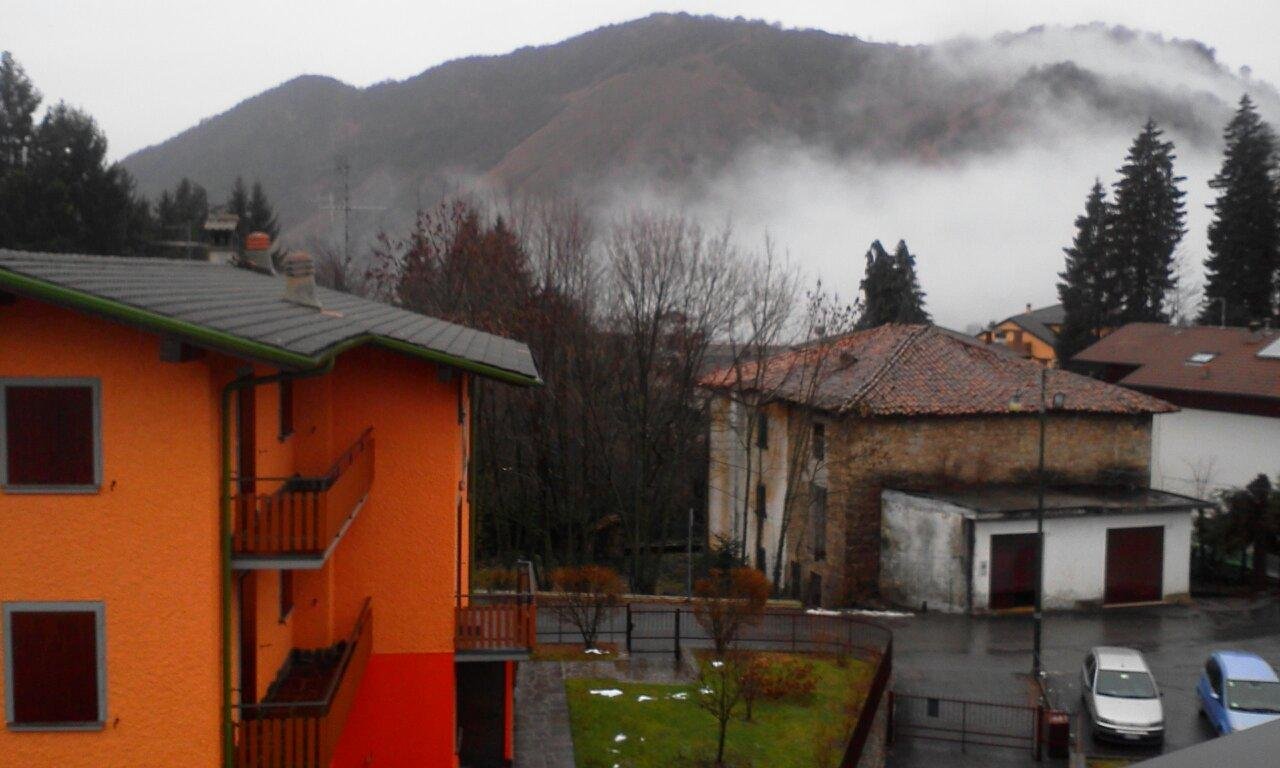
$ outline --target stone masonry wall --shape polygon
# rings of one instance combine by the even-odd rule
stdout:
[[[886,487],[921,490],[989,483],[1034,482],[1038,458],[1038,421],[1035,413],[1003,416],[872,419],[845,419],[828,425],[828,457],[825,468],[828,493],[827,556],[815,563],[804,527],[808,516],[800,512],[789,521],[788,553],[803,573],[821,576],[823,605],[846,604],[874,596],[878,591],[880,543],[880,492]],[[1051,483],[1149,483],[1151,417],[1050,413],[1046,433],[1046,473]]]

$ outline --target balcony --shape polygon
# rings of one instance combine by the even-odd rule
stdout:
[[[455,611],[455,660],[462,661],[524,660],[528,658],[536,643],[536,606],[534,595],[536,591],[531,564],[523,561],[512,573],[515,578],[512,591],[499,591],[473,594],[461,597]]]
[[[261,703],[238,705],[235,727],[235,768],[329,768],[368,659],[372,643],[372,611],[367,598],[354,628],[346,639],[330,648],[310,651],[293,650],[280,674]]]
[[[232,548],[232,566],[238,569],[313,569],[321,567],[358,513],[370,490],[374,471],[374,440],[371,427],[365,431],[334,463],[327,473],[319,477],[255,478],[255,487],[277,485],[268,493],[241,494],[234,499],[235,512]]]

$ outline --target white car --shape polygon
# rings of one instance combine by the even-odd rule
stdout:
[[[1133,649],[1112,647],[1095,647],[1088,653],[1082,666],[1082,693],[1095,738],[1130,743],[1160,744],[1164,735],[1164,721],[1161,695],[1154,678],[1141,653]]]

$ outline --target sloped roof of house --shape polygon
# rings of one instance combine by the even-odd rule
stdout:
[[[316,288],[323,311],[284,301],[283,278],[223,265],[188,260],[35,253],[0,249],[0,289],[113,319],[147,330],[180,338],[191,343],[291,369],[314,368],[355,345],[371,344],[515,384],[532,385],[541,383],[529,350],[523,343],[337,291]]]
[[[1055,343],[1057,334],[1049,327],[1053,325],[1061,325],[1064,321],[1064,310],[1062,304],[1055,304],[1026,312],[1006,318],[1003,322],[1012,322],[1042,341],[1051,345]]]
[[[789,401],[831,412],[872,416],[959,415],[1002,414],[1031,411],[1039,405],[1039,373],[1045,371],[1049,396],[1062,392],[1066,399],[1060,411],[1109,414],[1145,414],[1175,411],[1176,407],[1150,396],[1062,370],[1048,369],[953,331],[931,325],[894,325],[890,324],[797,347],[764,360],[760,370],[753,364],[721,369],[703,378],[701,384],[709,389],[739,391],[764,398]]]
[[[1123,386],[1159,390],[1170,390],[1280,399],[1280,353],[1275,345],[1280,341],[1280,333],[1268,330],[1253,330],[1235,327],[1180,327],[1157,323],[1133,323],[1119,328],[1083,350],[1072,359],[1074,363],[1128,366],[1135,368],[1117,382]]]

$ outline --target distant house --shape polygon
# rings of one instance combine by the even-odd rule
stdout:
[[[1049,396],[1062,395],[1062,403],[1047,412],[1046,473],[1052,484],[1053,523],[1046,540],[1048,562],[1071,562],[1070,567],[1046,569],[1055,606],[1107,599],[1103,570],[1115,566],[1107,551],[1132,535],[1145,552],[1161,552],[1161,560],[1149,570],[1125,578],[1159,582],[1116,593],[1117,600],[1167,598],[1187,590],[1191,501],[1147,492],[1152,416],[1175,410],[1163,401],[1065,371],[1045,368],[960,334],[929,325],[888,325],[785,351],[756,366],[723,369],[702,380],[712,394],[708,503],[709,535],[737,543],[752,564],[765,569],[780,590],[813,602],[843,604],[876,595],[912,605],[927,601],[963,610],[1024,605],[1029,575],[1027,497],[1033,494],[1038,457],[1040,375],[1044,374]],[[918,584],[905,573],[924,574]]]
[[[527,387],[540,382],[526,345],[373,301],[314,287],[305,257],[289,256],[287,278],[192,260],[38,254],[0,250],[0,595],[0,679],[7,719],[0,729],[0,766],[198,766],[322,768],[365,765],[510,766],[514,663],[529,656],[534,609],[524,599],[492,597],[481,607],[470,599],[472,383],[477,376]]]
[[[1060,304],[1034,309],[1028,303],[1023,313],[1009,317],[977,334],[977,338],[987,344],[1002,344],[1020,356],[1032,359],[1044,365],[1056,367],[1058,363],[1055,348],[1056,341],[1064,320],[1064,307]]]
[[[1230,327],[1182,327],[1150,323],[1137,323],[1124,326],[1079,353],[1072,361],[1106,381],[1161,398],[1180,407],[1177,412],[1159,415],[1154,421],[1152,443],[1152,485],[1158,488],[1197,495],[1245,485],[1260,473],[1273,477],[1280,468],[1280,334],[1273,330]]]
[[[208,261],[220,264],[231,263],[240,253],[240,244],[237,236],[240,226],[238,214],[221,211],[212,211],[208,216],[203,225],[204,238],[206,243]]]

